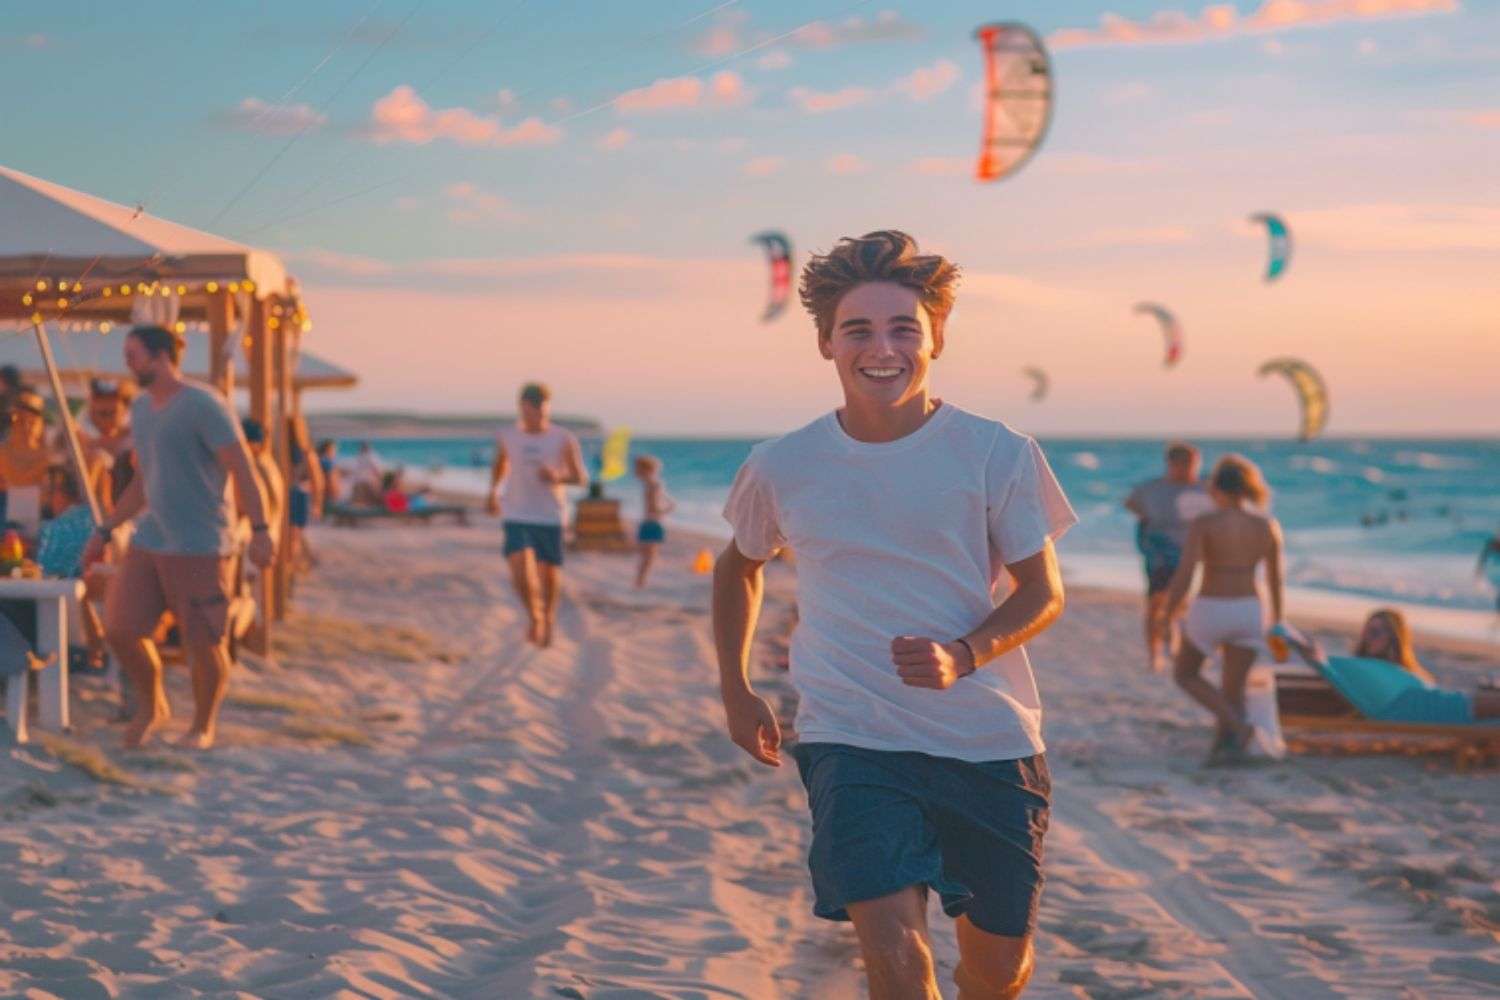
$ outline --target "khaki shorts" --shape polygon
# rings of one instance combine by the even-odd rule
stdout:
[[[178,622],[185,643],[191,645],[214,645],[224,641],[228,634],[230,598],[233,592],[232,559],[226,556],[166,554],[130,547],[110,583],[105,615],[106,632],[149,637],[165,611],[170,610]]]

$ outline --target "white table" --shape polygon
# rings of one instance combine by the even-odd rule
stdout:
[[[32,579],[0,577],[0,600],[32,600],[36,606],[37,639],[35,652],[42,658],[55,654],[55,661],[39,674],[39,723],[46,728],[62,731],[70,728],[68,689],[68,604],[83,599],[84,583],[77,579]],[[5,685],[7,719],[19,743],[27,743],[28,735],[25,714],[27,686],[26,675],[22,673]]]

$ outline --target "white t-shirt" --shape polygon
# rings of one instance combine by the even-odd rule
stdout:
[[[509,467],[501,490],[501,516],[506,521],[561,526],[565,520],[565,493],[563,484],[547,484],[540,479],[539,470],[546,465],[561,475],[567,466],[566,456],[576,445],[576,438],[568,431],[553,424],[540,433],[528,433],[517,425],[502,429],[497,434],[497,442],[508,457]]]
[[[970,761],[1019,759],[1042,751],[1040,703],[1025,650],[1013,649],[942,692],[905,685],[892,661],[890,641],[900,634],[949,641],[977,627],[1010,589],[1004,566],[1033,556],[1077,521],[1037,442],[1003,425],[943,403],[919,430],[891,443],[862,443],[848,436],[833,412],[792,434],[756,445],[739,472],[724,511],[742,555],[760,561],[787,545],[797,553],[799,622],[791,646],[791,678],[800,698],[795,727],[802,742],[837,742],[878,750],[913,751]]]

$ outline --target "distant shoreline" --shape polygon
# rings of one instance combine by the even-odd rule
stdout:
[[[428,414],[394,411],[357,411],[353,412],[309,413],[307,418],[311,435],[316,439],[328,438],[337,439],[368,438],[374,440],[394,438],[451,438],[488,437],[500,428],[514,424],[517,419],[516,414]],[[604,426],[594,418],[564,415],[551,418],[558,425],[583,436],[598,436],[604,433]]]

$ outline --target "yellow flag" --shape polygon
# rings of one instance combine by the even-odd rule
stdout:
[[[602,447],[600,481],[607,482],[623,477],[626,472],[626,461],[629,449],[630,431],[628,427],[620,427],[612,431],[606,439]]]

